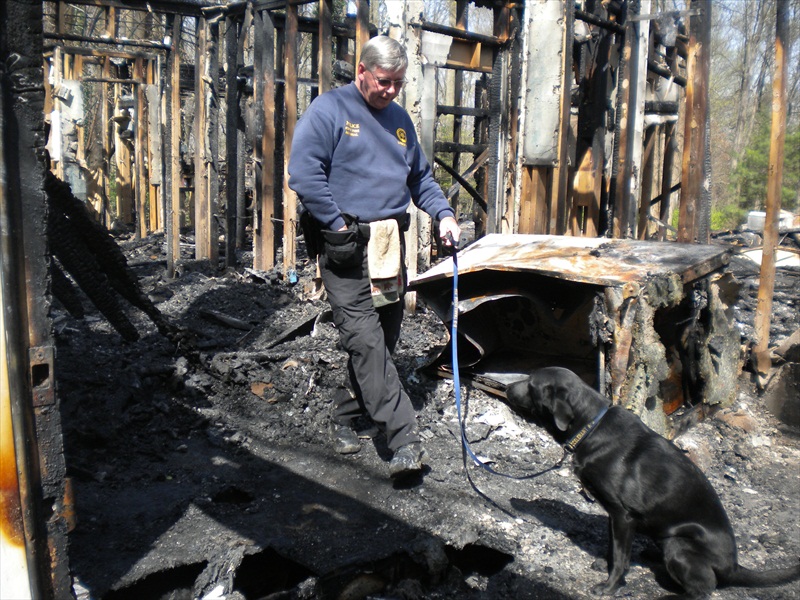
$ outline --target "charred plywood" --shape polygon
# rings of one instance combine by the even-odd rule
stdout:
[[[728,403],[733,397],[740,364],[740,342],[729,315],[735,283],[723,270],[731,255],[726,247],[598,238],[580,238],[540,235],[488,235],[458,254],[458,361],[461,375],[481,388],[503,395],[505,386],[538,366],[556,365],[570,368],[611,398],[639,414],[651,427],[667,435],[673,427],[669,416],[681,407]],[[447,259],[409,284],[429,304],[450,330],[453,307],[453,259]],[[452,374],[452,352],[449,346],[430,365],[442,375]]]

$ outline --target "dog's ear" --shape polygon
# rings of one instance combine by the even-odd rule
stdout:
[[[555,391],[553,385],[548,383],[546,384],[536,384],[532,382],[529,385],[532,398],[538,398],[538,403],[552,413],[553,410]]]
[[[566,431],[574,416],[573,410],[568,400],[569,391],[564,387],[559,386],[554,389],[553,398],[553,414],[556,425],[561,431]]]

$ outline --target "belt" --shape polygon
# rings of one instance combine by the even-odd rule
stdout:
[[[390,217],[398,222],[399,229],[402,233],[408,231],[410,224],[410,214],[406,213],[398,217]],[[367,223],[356,221],[356,226],[360,236],[367,242],[370,238],[371,229],[369,223]]]

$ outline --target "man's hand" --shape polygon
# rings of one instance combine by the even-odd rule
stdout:
[[[443,246],[452,246],[458,244],[461,232],[459,225],[454,217],[449,216],[441,219],[439,226],[439,233]]]

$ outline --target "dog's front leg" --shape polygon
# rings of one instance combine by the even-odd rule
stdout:
[[[624,576],[628,570],[629,566],[633,539],[635,534],[635,525],[626,512],[615,514],[609,513],[609,550],[608,554],[609,564],[609,575],[607,580],[603,583],[595,585],[591,590],[593,595],[611,595],[624,584]]]

